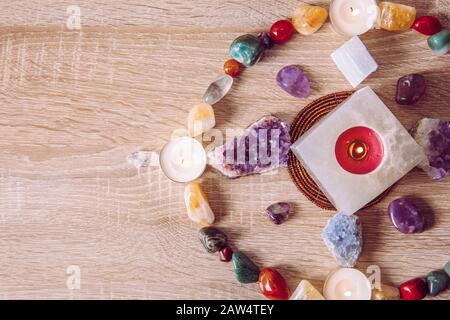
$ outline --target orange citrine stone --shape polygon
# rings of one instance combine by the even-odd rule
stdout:
[[[233,59],[230,59],[226,61],[224,65],[224,72],[234,78],[240,75],[240,65],[237,61]]]
[[[289,289],[285,280],[280,273],[273,268],[265,268],[260,271],[259,278],[259,285],[260,289],[264,296],[265,296],[269,299],[274,300],[287,300],[289,297]]]
[[[416,16],[416,9],[410,6],[399,4],[385,1],[379,3],[379,12],[377,26],[379,28],[391,31],[405,31],[411,28],[415,20]]]

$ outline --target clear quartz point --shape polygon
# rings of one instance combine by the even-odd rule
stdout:
[[[202,99],[204,103],[211,105],[218,103],[221,99],[225,97],[230,90],[232,86],[233,82],[233,76],[225,75],[218,78],[211,83],[208,87]]]

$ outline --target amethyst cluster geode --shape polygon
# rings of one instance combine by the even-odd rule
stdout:
[[[422,146],[424,149],[428,159],[428,163],[424,163],[420,167],[432,177],[433,179],[438,180],[445,178],[450,170],[450,120],[444,120],[424,118],[418,122],[416,126],[411,131],[411,133],[418,144]]]
[[[228,178],[235,178],[248,175],[267,172],[282,167],[286,167],[288,163],[288,155],[291,144],[291,140],[289,132],[289,125],[278,118],[273,116],[264,116],[259,120],[252,124],[239,136],[233,138],[223,145],[217,147],[208,153],[209,164]]]

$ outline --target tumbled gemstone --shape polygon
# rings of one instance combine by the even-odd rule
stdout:
[[[403,300],[420,300],[424,298],[426,296],[427,292],[427,286],[425,280],[421,278],[415,278],[404,283],[399,286],[399,289],[401,293],[401,296]]]
[[[373,289],[372,292],[372,300],[399,300],[401,297],[400,292],[398,288],[382,284],[381,283],[380,289]]]
[[[379,2],[379,12],[377,24],[377,27],[380,28],[391,31],[405,31],[411,28],[415,20],[416,16],[416,9],[413,7],[396,3],[388,2]]]
[[[200,229],[198,233],[198,237],[201,242],[205,248],[209,253],[214,253],[218,251],[227,245],[227,235],[217,228],[213,227],[205,227]]]
[[[254,283],[258,281],[259,277],[260,270],[256,264],[242,252],[236,251],[238,252],[234,252],[232,257],[233,267],[238,281],[242,283]]]
[[[229,246],[225,246],[219,250],[219,257],[220,261],[224,262],[228,262],[231,261],[233,255],[233,251]]]
[[[299,6],[292,15],[292,24],[298,33],[305,35],[310,35],[316,32],[323,25],[326,20],[328,16],[328,11],[322,7],[316,6],[301,2]]]
[[[278,85],[285,91],[291,95],[298,98],[307,98],[311,93],[311,89],[309,81],[306,75],[298,66],[294,65],[290,65],[282,68],[278,73],[276,79]]]
[[[450,281],[450,279],[447,273],[443,270],[438,270],[428,273],[428,274],[426,278],[428,286],[428,292],[431,296],[435,296],[437,295],[441,292],[445,290],[446,290],[449,285]]]
[[[445,273],[446,272],[449,277],[450,277],[450,261],[448,262],[447,262],[444,268]]]
[[[239,63],[236,60],[232,59],[228,59],[224,64],[224,72],[228,75],[234,78],[240,75],[240,67]]]
[[[443,30],[438,33],[435,34],[428,38],[428,46],[432,49],[435,54],[439,55],[443,55],[447,54],[450,50],[450,31],[448,30]]]
[[[357,215],[347,215],[343,213],[337,213],[333,218],[329,220],[322,233],[323,240],[330,251],[333,255],[340,266],[347,267],[354,267],[362,251],[362,227]]]
[[[273,41],[277,44],[282,44],[286,42],[291,39],[292,35],[293,35],[294,29],[291,22],[288,20],[279,20],[272,25],[270,29],[269,34]]]
[[[215,116],[214,111],[211,105],[204,103],[198,105],[191,109],[188,115],[188,130],[189,134],[193,137],[197,136],[211,129],[215,126]]]
[[[198,182],[190,182],[185,188],[184,194],[184,198],[187,209],[188,215],[191,220],[204,226],[208,226],[213,224],[215,217],[213,212],[210,207],[206,196],[200,186]]]
[[[419,233],[424,232],[425,221],[424,217],[421,211],[417,208],[413,202],[408,199],[400,198],[390,203],[388,208],[390,220],[397,230],[404,234]]]
[[[269,299],[274,300],[287,300],[289,297],[289,289],[285,280],[279,272],[273,268],[265,268],[260,271],[259,276],[259,285],[260,289],[264,296],[265,296]]]
[[[412,135],[418,144],[424,148],[428,161],[420,165],[420,166],[429,176],[435,180],[440,180],[446,177],[450,171],[450,121],[435,119],[430,119],[426,118],[419,121],[411,131]]]
[[[213,105],[217,103],[228,94],[233,84],[233,77],[229,75],[225,75],[218,78],[211,83],[208,87],[202,99],[205,104]]]
[[[239,37],[233,41],[230,47],[229,54],[235,60],[247,67],[250,67],[257,63],[261,57],[265,49],[265,48],[258,38],[252,35],[248,34]]]
[[[398,104],[403,105],[412,105],[419,101],[424,94],[426,90],[426,81],[424,76],[420,74],[411,74],[402,77],[398,80],[397,85],[396,100]]]
[[[262,32],[258,34],[258,37],[263,46],[267,49],[269,49],[273,47],[274,43],[272,39],[267,32]]]
[[[302,280],[299,284],[295,291],[292,294],[289,299],[292,300],[325,300],[325,299],[322,295],[310,282],[306,280]]]
[[[235,178],[253,174],[259,174],[287,166],[288,162],[288,156],[291,144],[288,124],[273,116],[265,116],[251,125],[245,130],[243,135],[235,137],[223,145],[217,147],[208,153],[208,159],[210,165],[228,178]]]
[[[429,36],[433,35],[441,31],[442,27],[440,22],[438,18],[431,16],[423,16],[421,17],[416,19],[413,25],[413,29],[418,32]]]
[[[266,213],[268,217],[273,223],[278,225],[282,223],[288,219],[292,212],[292,207],[290,203],[284,202],[279,202],[271,205],[267,208],[266,209]]]

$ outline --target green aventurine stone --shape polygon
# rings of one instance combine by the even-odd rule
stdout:
[[[444,269],[448,276],[450,277],[450,261],[445,265]]]
[[[247,35],[243,35],[234,40],[230,47],[229,55],[234,59],[245,66],[250,67],[254,65],[261,57],[265,49],[258,38],[252,35],[248,34]]]
[[[257,265],[247,257],[244,253],[240,252],[234,252],[232,259],[234,270],[236,274],[237,280],[242,283],[254,283],[258,281],[260,271]]]
[[[428,44],[431,49],[437,54],[439,55],[443,55],[449,52],[450,50],[450,31],[448,30],[443,30],[440,32],[435,34],[428,38]]]
[[[449,276],[448,275],[445,271],[441,270],[437,270],[429,273],[426,278],[427,280],[429,294],[432,296],[436,296],[437,295],[442,291],[446,290],[449,284],[450,280]]]

